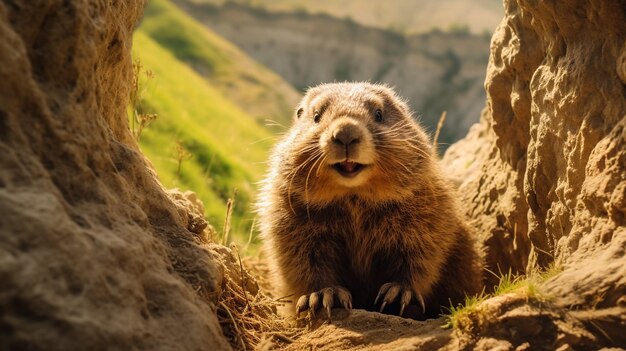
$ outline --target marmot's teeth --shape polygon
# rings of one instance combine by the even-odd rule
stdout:
[[[334,166],[340,173],[348,175],[353,174],[359,171],[363,166],[362,164],[354,162],[348,161],[344,161],[342,162],[336,163]]]

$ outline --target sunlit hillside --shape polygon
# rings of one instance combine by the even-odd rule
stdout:
[[[204,203],[206,216],[218,232],[222,232],[229,198],[233,198],[236,192],[232,224],[233,235],[239,242],[247,240],[253,218],[251,207],[257,181],[263,176],[268,151],[279,128],[266,126],[268,120],[286,123],[299,96],[294,89],[268,69],[255,62],[220,37],[200,25],[166,0],[152,0],[146,11],[144,21],[134,36],[133,57],[141,64],[139,98],[136,107],[142,114],[154,114],[158,116],[141,132],[140,147],[154,165],[161,181],[168,187],[178,187],[184,190],[193,189]]]
[[[468,30],[477,34],[493,31],[502,17],[502,1],[496,0],[480,0],[476,1],[454,0],[441,1],[435,0],[404,0],[382,1],[344,0],[319,0],[315,1],[305,0],[193,0],[197,2],[208,2],[216,4],[235,2],[270,10],[322,13],[341,18],[348,18],[365,25],[386,29],[390,29],[407,34],[423,33],[434,29],[447,30]]]
[[[145,33],[183,62],[187,64],[200,75],[208,79],[212,86],[221,92],[245,111],[263,123],[267,120],[284,122],[291,116],[292,111],[300,96],[292,86],[267,68],[250,58],[236,47],[204,26],[198,23],[168,0],[151,0],[145,12],[140,31]]]

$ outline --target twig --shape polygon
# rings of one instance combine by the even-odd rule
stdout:
[[[246,350],[246,346],[241,332],[238,327],[235,319],[229,309],[227,305],[225,305],[222,301],[218,302],[221,304],[223,309],[227,312],[231,320],[239,338],[241,342],[243,350]]]
[[[244,253],[247,253],[252,240],[254,228],[256,223],[256,217],[254,217],[250,228],[248,240],[245,246],[244,247]]]
[[[227,208],[226,215],[224,223],[223,232],[222,245],[227,245],[229,233],[231,228],[231,224],[232,214],[236,197],[237,193],[237,188],[235,188],[233,192],[233,197],[228,199],[227,204]]]
[[[284,342],[282,343],[290,344],[294,343],[294,340],[282,334],[277,333],[272,335],[272,336],[278,340]]]
[[[175,148],[177,163],[177,179],[180,179],[180,174],[182,163],[185,160],[189,159],[192,155],[192,154],[188,152],[185,148],[182,140],[177,140],[176,143]]]
[[[241,280],[241,289],[246,302],[246,305],[242,313],[244,316],[250,306],[249,300],[248,300],[246,291],[245,286],[244,271],[241,259],[241,257],[238,250],[236,250],[240,268]]]
[[[437,143],[439,135],[445,121],[447,115],[447,111],[443,111],[438,122],[435,134],[433,140],[433,145],[436,149],[438,144]]]

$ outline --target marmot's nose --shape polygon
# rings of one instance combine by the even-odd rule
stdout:
[[[348,146],[359,143],[361,135],[359,128],[355,125],[351,124],[346,124],[341,126],[334,131],[332,135],[332,141],[337,144],[344,146]]]

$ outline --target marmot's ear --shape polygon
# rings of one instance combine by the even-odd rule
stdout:
[[[385,107],[395,111],[393,112],[408,116],[412,116],[412,112],[406,103],[400,98],[396,95],[384,94],[383,96]]]
[[[301,107],[299,105],[296,111],[294,116],[294,120],[296,120],[300,118],[304,111],[305,110]]]

